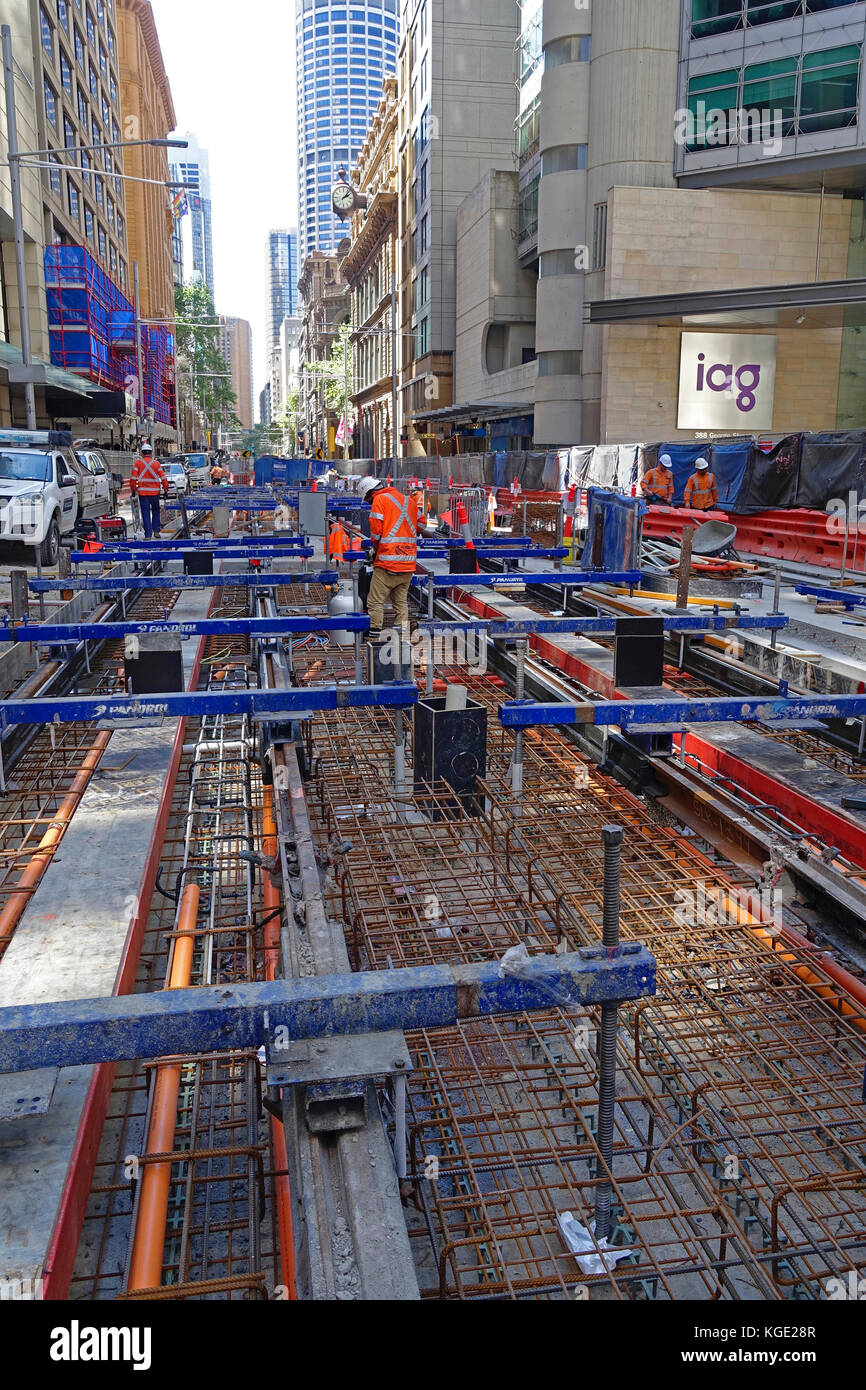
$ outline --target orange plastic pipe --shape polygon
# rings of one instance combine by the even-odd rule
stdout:
[[[0,950],[9,941],[34,890],[50,862],[55,848],[62,837],[98,764],[110,738],[112,731],[102,731],[97,736],[74,779],[70,788],[54,815],[47,831],[43,836],[0,914]]]
[[[146,1164],[144,1168],[131,1258],[128,1290],[157,1288],[161,1282],[172,1163],[167,1162]],[[148,1155],[173,1151],[181,1072],[180,1063],[164,1063],[157,1067],[146,1149]],[[200,892],[199,884],[191,883],[186,885],[182,895],[172,964],[166,989],[188,988],[191,975]]]
[[[777,934],[770,932],[760,921],[726,893],[719,892],[722,907],[730,922],[732,915],[738,923],[747,926],[787,964],[791,966],[795,975],[803,982],[815,988],[819,997],[833,1001],[843,1017],[850,1018],[859,1031],[866,1033],[866,986],[825,953],[817,953],[808,941],[790,928],[782,927]],[[784,950],[784,945],[811,953],[819,967],[840,986],[836,990],[788,950]],[[851,997],[850,1003],[840,996],[844,993]]]
[[[275,1181],[282,1279],[291,1300],[296,1300],[295,1261],[291,1185],[287,1175],[288,1155],[283,1125],[276,1116],[271,1115],[272,1144],[275,1167],[279,1171]],[[275,978],[279,950],[280,930],[280,918],[272,915],[280,907],[280,894],[271,881],[270,875],[266,873],[264,884],[264,905],[266,922],[264,930],[265,970],[266,980]],[[271,859],[275,858],[278,848],[272,786],[264,786],[263,791],[263,855]]]

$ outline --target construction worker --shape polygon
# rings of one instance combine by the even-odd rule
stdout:
[[[154,534],[161,532],[160,496],[169,493],[169,480],[160,462],[153,457],[152,447],[148,444],[144,444],[133,466],[130,482],[131,492],[139,498],[142,520],[146,538],[150,539]]]
[[[695,466],[695,471],[689,479],[685,487],[684,500],[685,507],[703,511],[709,510],[718,505],[718,490],[715,476],[710,472],[708,460],[702,458],[697,458]]]
[[[214,485],[219,485],[228,480],[229,475],[219,462],[215,462],[211,470],[211,483]]]
[[[397,489],[369,476],[363,479],[359,487],[361,501],[371,501],[370,536],[374,546],[373,571],[367,603],[371,641],[381,635],[384,619],[384,602],[390,597],[395,609],[397,623],[407,635],[409,621],[408,606],[408,593],[417,562],[417,542],[421,519],[417,497],[404,495]]]
[[[642,485],[644,499],[649,503],[671,506],[674,493],[674,483],[671,458],[669,454],[665,453],[659,457],[657,466],[647,471],[643,478]]]
[[[352,548],[350,537],[339,522],[332,522],[329,537],[329,555],[337,564],[342,563],[345,551]]]

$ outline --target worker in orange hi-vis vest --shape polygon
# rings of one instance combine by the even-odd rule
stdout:
[[[390,597],[395,609],[397,624],[407,633],[409,623],[408,594],[417,561],[417,538],[422,524],[417,496],[406,496],[394,487],[386,486],[373,477],[366,477],[359,486],[361,500],[371,501],[370,536],[375,547],[372,577],[367,602],[371,639],[375,640],[381,633],[384,620],[384,602]]]
[[[671,456],[665,453],[660,456],[656,467],[648,470],[645,474],[642,481],[642,489],[644,498],[647,502],[671,506],[674,493],[674,482]]]
[[[160,496],[167,495],[169,488],[169,481],[159,461],[153,457],[153,451],[150,445],[144,444],[141,449],[141,453],[134,463],[130,481],[131,492],[139,497],[142,519],[146,539],[161,531]]]
[[[684,500],[685,507],[705,511],[712,509],[718,504],[718,489],[715,477],[710,470],[708,460],[699,457],[695,465],[695,471],[689,479],[685,487]]]
[[[337,563],[342,563],[345,551],[352,548],[350,537],[339,522],[333,522],[331,526],[329,537],[329,556]]]

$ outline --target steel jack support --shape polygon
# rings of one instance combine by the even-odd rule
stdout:
[[[601,1024],[599,1044],[599,1094],[597,1140],[602,1162],[608,1174],[612,1171],[616,1071],[616,1054],[618,1007],[617,1003],[603,1003],[601,1007]],[[607,826],[602,829],[604,856],[603,945],[609,953],[619,953],[620,891],[620,867],[623,830],[618,826]],[[600,1171],[595,1198],[595,1235],[597,1242],[610,1238],[612,1186],[609,1178]]]

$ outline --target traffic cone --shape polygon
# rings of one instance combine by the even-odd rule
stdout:
[[[464,504],[458,500],[456,504],[456,508],[457,520],[466,548],[475,551],[475,547],[470,528],[468,518]],[[479,567],[476,558],[476,572],[479,572]]]

